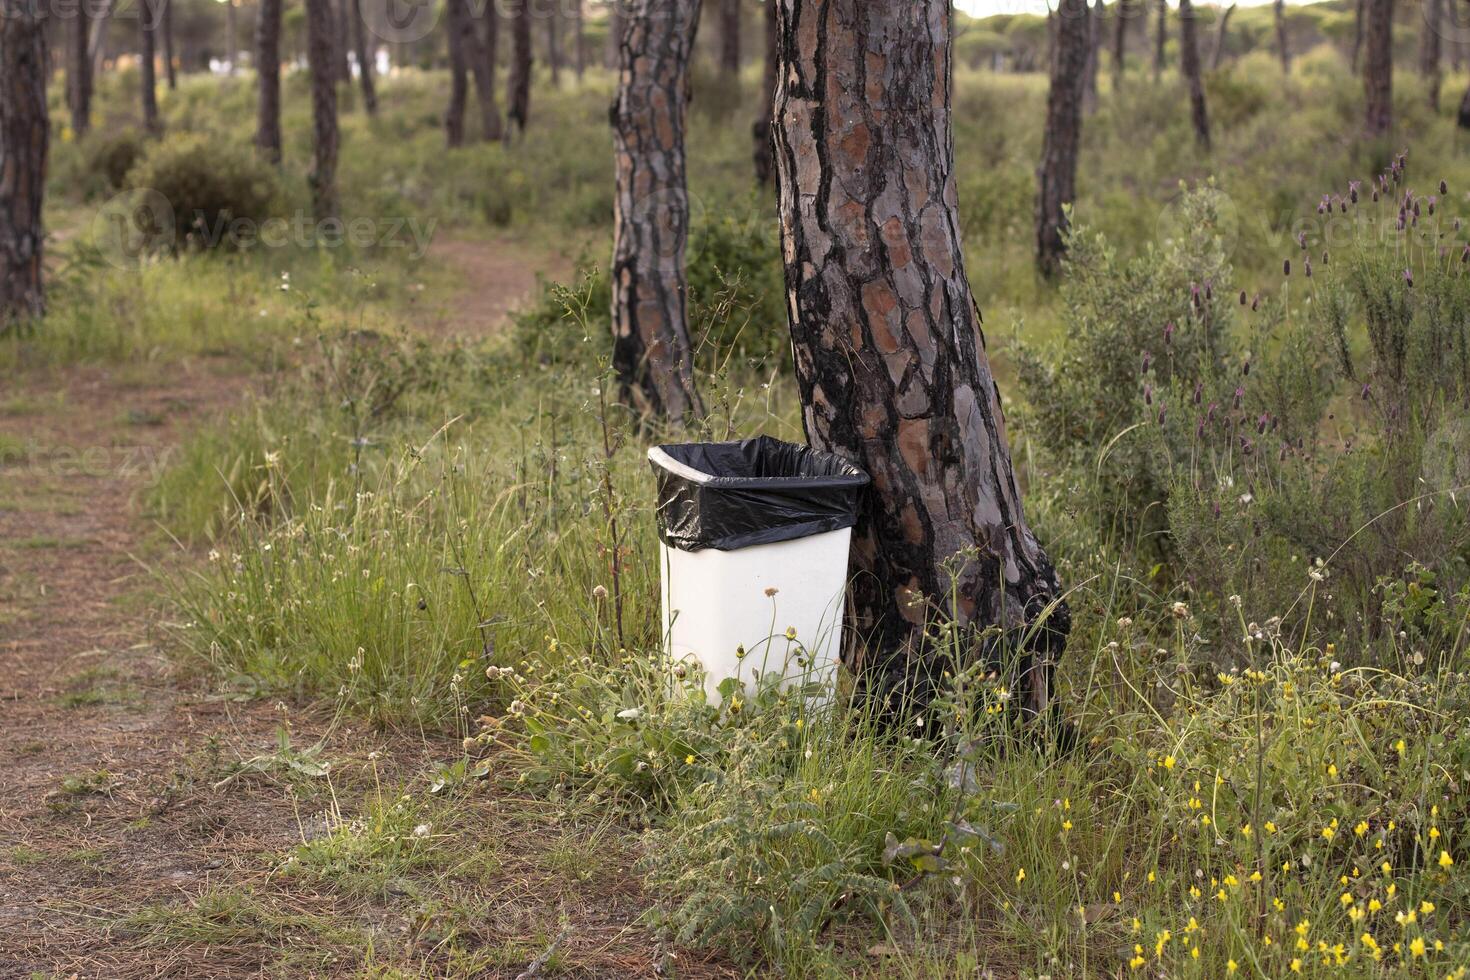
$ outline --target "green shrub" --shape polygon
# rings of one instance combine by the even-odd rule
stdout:
[[[87,171],[105,191],[117,191],[125,186],[130,172],[147,151],[146,138],[141,134],[130,129],[117,132],[91,135],[84,142]]]
[[[266,220],[277,216],[282,191],[276,171],[261,160],[248,147],[224,145],[217,139],[200,135],[170,136],[152,146],[130,175],[128,183],[138,193],[151,192],[169,203],[173,218],[173,247],[178,251],[192,248],[240,247],[249,243]],[[229,233],[232,221],[248,222],[254,230],[247,238]]]

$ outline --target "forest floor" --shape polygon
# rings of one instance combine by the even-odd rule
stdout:
[[[635,922],[647,904],[629,867],[631,844],[622,830],[562,831],[555,813],[517,795],[502,779],[457,809],[453,826],[420,824],[413,833],[475,839],[474,851],[439,845],[434,862],[398,862],[402,879],[335,847],[334,829],[364,813],[364,804],[423,780],[438,759],[459,757],[459,747],[416,733],[355,730],[326,709],[225,692],[179,672],[165,653],[169,627],[158,600],[161,576],[185,573],[201,556],[184,552],[142,514],[139,499],[191,427],[239,402],[251,385],[231,359],[206,357],[161,372],[156,366],[72,368],[24,374],[0,396],[0,977],[322,976],[393,968],[430,975],[518,976],[540,958],[565,976],[654,975],[668,958]],[[445,241],[438,257],[461,278],[459,289],[413,327],[429,335],[493,332],[543,274],[565,274],[565,258],[523,253],[501,242]],[[316,848],[310,874],[283,873],[307,841]],[[680,975],[724,975],[720,965],[681,962]]]

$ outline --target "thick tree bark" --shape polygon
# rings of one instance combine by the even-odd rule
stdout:
[[[314,162],[309,178],[314,214],[318,221],[337,217],[339,209],[336,182],[336,171],[339,149],[339,136],[336,82],[337,78],[336,47],[332,34],[336,22],[330,0],[305,0],[307,19],[307,52],[311,81],[314,134]]]
[[[718,0],[718,6],[720,30],[719,35],[719,67],[722,74],[728,77],[738,76],[741,62],[741,17],[743,0]]]
[[[156,67],[155,46],[157,23],[157,13],[153,0],[138,0],[138,12],[140,28],[140,91],[143,126],[149,133],[158,134],[162,129],[156,95]]]
[[[467,17],[465,0],[446,0],[449,11],[446,26],[448,33],[447,40],[450,68],[450,96],[445,115],[445,132],[447,145],[452,148],[462,146],[465,138],[465,113],[468,91],[468,64],[470,52],[466,52],[467,42],[463,29],[463,20]]]
[[[550,81],[553,88],[559,87],[561,69],[563,60],[561,31],[562,27],[559,6],[555,1],[546,6],[547,46],[548,63],[550,74]]]
[[[693,356],[687,321],[686,249],[690,211],[686,180],[685,141],[689,92],[688,74],[701,5],[699,0],[633,0],[623,12],[628,21],[622,37],[618,93],[611,112],[616,154],[615,240],[612,272],[613,362],[624,401],[646,415],[685,419],[701,415],[704,410],[695,387]]]
[[[71,26],[68,85],[67,94],[72,130],[78,138],[90,131],[93,87],[92,61],[89,48],[91,20],[88,15],[89,5],[82,1]]]
[[[1439,110],[1442,81],[1441,58],[1442,5],[1440,0],[1424,0],[1424,21],[1420,29],[1419,67],[1426,84],[1429,107],[1435,112]]]
[[[1155,44],[1153,63],[1153,76],[1155,84],[1160,81],[1165,63],[1165,58],[1168,29],[1168,11],[1167,0],[1157,0],[1157,14]]]
[[[1062,0],[1058,10],[1055,49],[1051,62],[1050,83],[1041,160],[1037,170],[1036,249],[1038,269],[1048,277],[1060,271],[1061,258],[1065,250],[1066,219],[1064,209],[1075,200],[1075,185],[1082,119],[1083,89],[1083,67],[1088,57],[1089,15],[1085,0]]]
[[[512,59],[507,93],[508,109],[508,124],[504,130],[504,138],[508,143],[518,129],[523,134],[529,122],[531,79],[533,67],[530,0],[509,0],[508,5],[512,36]]]
[[[1350,61],[1352,70],[1356,74],[1359,70],[1361,58],[1361,54],[1365,33],[1365,8],[1367,0],[1356,0],[1355,8],[1354,37]]]
[[[1365,0],[1365,36],[1366,52],[1363,69],[1365,93],[1365,134],[1370,138],[1386,136],[1392,127],[1392,32],[1393,0]]]
[[[1228,21],[1236,9],[1237,4],[1233,3],[1222,11],[1218,25],[1211,61],[1211,70],[1219,70],[1223,62],[1223,56],[1227,41]]]
[[[1029,715],[1041,714],[1049,701],[1052,669],[1065,641],[1068,617],[1054,568],[1026,524],[1006,437],[1004,420],[961,250],[951,117],[950,0],[779,0],[781,67],[775,116],[784,255],[795,368],[810,444],[852,460],[874,478],[853,539],[850,605],[857,636],[848,656],[870,694],[926,696],[945,664],[925,629],[936,621],[953,623],[976,657],[998,663],[1003,649],[1017,652],[1017,701]],[[1004,644],[983,631],[999,626]]]
[[[1289,75],[1291,59],[1285,17],[1284,0],[1274,0],[1273,13],[1277,50],[1283,73]]]
[[[282,22],[282,0],[260,0],[257,16],[256,33],[256,63],[258,82],[257,126],[254,144],[270,162],[279,165],[282,160],[280,51],[280,41]]]
[[[368,31],[361,8],[361,0],[347,0],[351,22],[354,53],[358,66],[359,84],[365,110],[369,116],[377,116],[377,100],[374,76],[374,59]]]
[[[1197,18],[1190,0],[1179,0],[1180,35],[1181,45],[1181,70],[1186,79],[1191,109],[1191,118],[1197,144],[1207,151],[1211,145],[1211,138],[1197,42]]]
[[[44,236],[42,215],[49,137],[48,106],[46,96],[48,57],[46,34],[47,5],[29,0],[0,0],[0,336],[22,323],[44,316],[43,259]]]
[[[502,139],[504,126],[496,92],[496,67],[498,48],[499,24],[494,3],[488,3],[478,19],[469,0],[446,0],[450,5],[451,18],[460,15],[463,19],[462,36],[465,40],[464,55],[468,60],[481,112],[481,137],[485,142]]]
[[[1104,29],[1103,25],[1104,11],[1103,0],[1094,0],[1087,14],[1088,36],[1087,55],[1084,72],[1083,109],[1089,115],[1096,111],[1098,103],[1098,83],[1099,63],[1101,59],[1101,43]],[[1057,57],[1054,52],[1053,61]]]
[[[776,90],[779,65],[779,31],[776,5],[775,0],[765,0],[763,13],[765,42],[764,67],[761,93],[760,112],[752,128],[754,146],[753,157],[757,182],[762,185],[768,184],[774,176],[775,164],[772,143],[772,115]]]
[[[169,91],[177,90],[177,73],[175,62],[173,20],[173,0],[158,0],[161,6],[162,26],[162,50],[166,84]],[[85,7],[87,0],[83,0],[81,5]]]

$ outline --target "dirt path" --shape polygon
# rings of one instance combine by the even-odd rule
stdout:
[[[446,949],[490,950],[514,977],[563,929],[570,928],[558,961],[565,975],[651,976],[659,952],[632,924],[644,902],[615,842],[571,839],[527,801],[495,796],[467,805],[464,832],[529,844],[504,853],[496,876],[447,881],[442,897],[388,884],[382,894],[351,903],[327,889],[291,887],[277,872],[284,853],[324,832],[323,812],[352,811],[379,781],[408,780],[454,748],[418,738],[332,729],[321,754],[334,762],[331,779],[307,781],[272,771],[233,777],[240,760],[271,754],[283,729],[296,747],[314,743],[330,726],[311,706],[234,699],[171,671],[160,647],[167,635],[152,569],[188,561],[143,514],[140,497],[191,427],[236,402],[246,388],[233,362],[204,360],[162,370],[147,367],[83,368],[7,379],[0,395],[0,977],[200,977],[353,975],[378,962],[437,977],[459,975]],[[427,332],[487,335],[532,288],[537,272],[564,272],[562,260],[521,261],[495,243],[441,243],[435,251],[465,277],[464,291],[446,305],[461,313],[425,324]]]

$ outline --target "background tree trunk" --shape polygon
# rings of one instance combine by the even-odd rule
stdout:
[[[90,54],[90,20],[88,16],[89,5],[84,2],[79,5],[77,16],[72,21],[70,37],[70,56],[68,86],[68,104],[73,133],[79,138],[90,130],[91,118],[91,102],[93,90],[92,60]]]
[[[1115,92],[1122,87],[1126,64],[1127,34],[1128,23],[1133,14],[1132,0],[1118,0],[1115,6],[1116,17],[1114,27],[1112,62],[1113,85]]]
[[[762,185],[768,184],[774,175],[775,165],[772,144],[772,114],[776,90],[779,65],[779,33],[776,0],[765,0],[763,7],[765,46],[760,112],[752,128],[754,146],[753,156],[757,181]]]
[[[1365,93],[1365,133],[1370,139],[1387,135],[1392,127],[1392,32],[1393,0],[1365,0],[1365,36],[1366,52],[1363,69]]]
[[[358,64],[359,82],[365,110],[369,116],[377,116],[377,101],[374,77],[374,57],[361,7],[361,0],[346,0],[349,6],[355,55]]]
[[[282,159],[280,53],[280,41],[282,17],[282,0],[261,0],[257,14],[256,35],[256,63],[258,79],[258,106],[255,144],[270,162],[279,165]]]
[[[703,407],[695,388],[693,354],[688,330],[685,259],[689,219],[685,149],[690,64],[701,5],[699,0],[635,0],[626,10],[627,23],[621,43],[619,87],[612,111],[616,163],[615,238],[612,270],[613,362],[624,401],[647,415],[684,419],[702,415]]]
[[[1366,0],[1356,0],[1355,8],[1354,37],[1350,62],[1353,73],[1358,73],[1360,66],[1361,54],[1365,33],[1365,10]]]
[[[496,91],[496,68],[498,49],[499,24],[494,2],[487,3],[482,15],[477,19],[468,0],[448,0],[462,7],[465,24],[462,33],[466,41],[465,55],[470,59],[471,71],[481,112],[482,140],[489,141],[502,139],[504,126]]]
[[[1284,0],[1274,0],[1274,23],[1278,55],[1282,68],[1283,74],[1290,75],[1290,54],[1285,17]]]
[[[339,149],[339,136],[336,83],[338,70],[333,32],[336,22],[331,6],[331,0],[305,0],[307,19],[307,52],[311,83],[314,130],[314,163],[309,179],[315,218],[319,221],[337,217],[339,208],[335,178]]]
[[[561,21],[558,3],[554,2],[547,5],[546,23],[547,27],[547,50],[551,84],[553,88],[559,87],[562,62]]]
[[[1167,0],[1157,0],[1157,17],[1153,66],[1153,77],[1156,84],[1160,81],[1165,62],[1165,58],[1168,29],[1168,11]]]
[[[175,65],[173,21],[174,0],[158,0],[161,4],[162,22],[162,50],[166,84],[170,91],[177,90],[177,71]],[[85,7],[86,0],[81,5]]]
[[[1186,79],[1191,107],[1191,118],[1197,142],[1202,149],[1210,150],[1211,138],[1197,42],[1197,18],[1190,0],[1180,0],[1179,6],[1181,53],[1181,69]]]
[[[156,68],[155,45],[157,22],[157,12],[152,0],[138,0],[138,11],[140,30],[140,91],[143,126],[148,132],[156,135],[162,131],[156,95]]]
[[[581,81],[584,77],[588,59],[587,44],[583,4],[583,0],[573,0],[571,8],[574,37],[574,68],[577,79]]]
[[[1088,57],[1090,18],[1085,0],[1063,0],[1058,8],[1055,50],[1051,60],[1050,81],[1042,155],[1037,172],[1038,186],[1036,224],[1038,269],[1047,277],[1059,273],[1061,258],[1065,250],[1064,234],[1067,226],[1063,208],[1074,201],[1077,162],[1082,121],[1083,85],[1083,67]]]
[[[720,26],[719,35],[719,66],[721,74],[731,78],[739,75],[741,62],[741,17],[743,0],[717,0]]]
[[[1430,108],[1437,113],[1439,109],[1442,82],[1441,61],[1442,0],[1424,0],[1424,23],[1420,26],[1419,69],[1425,80]]]
[[[510,0],[510,17],[512,32],[512,61],[507,93],[508,107],[508,124],[503,132],[507,143],[518,129],[523,134],[528,124],[530,101],[531,78],[533,67],[531,20],[528,0]]]
[[[48,151],[49,125],[46,86],[48,67],[46,32],[47,5],[29,0],[0,0],[0,336],[20,322],[44,316],[43,259],[44,238],[42,209]]]
[[[351,85],[352,76],[349,52],[352,42],[350,27],[352,0],[333,0],[333,12],[336,23],[336,30],[334,34],[334,55],[338,73],[338,80],[342,83]]]
[[[105,57],[107,32],[115,12],[118,0],[108,0],[104,10],[96,20],[92,30],[89,45],[92,63],[92,74],[94,79],[101,74]]]
[[[445,114],[445,126],[446,142],[449,147],[463,146],[465,134],[465,112],[468,90],[466,39],[463,29],[463,22],[467,17],[465,0],[446,0],[449,15],[446,19],[447,39],[451,81],[449,102]]]
[[[1211,71],[1218,71],[1222,64],[1224,52],[1227,41],[1228,22],[1237,7],[1233,2],[1228,8],[1224,9],[1220,16],[1211,61]]]
[[[605,52],[605,66],[614,70],[618,69],[621,50],[621,39],[625,23],[622,7],[630,0],[608,0],[608,25],[607,42]]]
[[[1470,130],[1470,87],[1468,87],[1462,98],[1457,113],[1457,124],[1460,129]]]
[[[238,59],[238,37],[236,0],[225,0],[226,14],[226,46],[227,74],[232,78],[236,73],[236,63]]]
[[[795,368],[810,444],[850,459],[874,478],[853,538],[851,606],[857,637],[848,657],[871,694],[910,693],[923,700],[942,666],[924,633],[927,622],[950,621],[973,641],[975,656],[995,662],[1001,648],[979,632],[998,625],[1013,648],[1026,646],[1016,682],[1020,704],[1032,715],[1049,701],[1051,669],[1064,644],[1068,618],[1064,606],[1053,608],[1049,624],[1040,621],[1061,592],[1053,566],[1026,525],[1005,431],[1004,421],[961,251],[951,117],[950,0],[779,0],[781,61],[775,119],[784,254]],[[1059,30],[1087,30],[1081,16]],[[1039,629],[1023,642],[1028,625]]]

